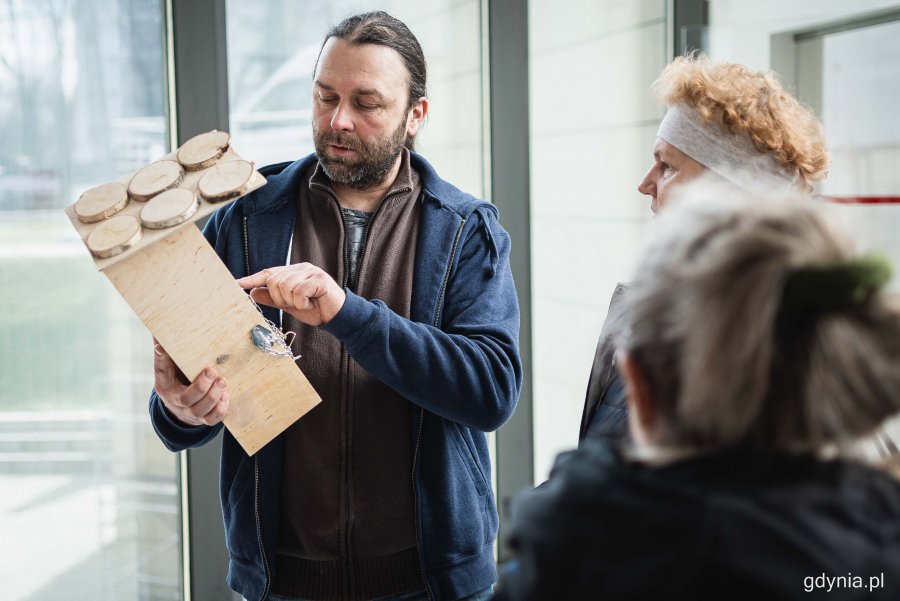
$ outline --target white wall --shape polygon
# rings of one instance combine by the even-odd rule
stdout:
[[[819,109],[832,158],[829,176],[817,189],[825,195],[852,196],[900,196],[900,116],[896,101],[900,90],[900,21],[828,35],[804,49],[804,56],[814,56],[813,65],[797,59],[798,81],[816,81],[820,98],[807,98],[809,91],[802,84],[798,91],[801,98]],[[710,53],[713,58],[744,63],[756,69],[772,69],[771,35],[857,19],[875,11],[900,8],[900,2],[879,0],[795,0],[788,2],[777,0],[711,0],[710,5]],[[900,224],[900,204],[864,205],[831,205],[840,222],[854,235],[860,249],[885,253],[894,262],[895,274],[891,287],[900,292],[900,241],[896,238]],[[895,441],[900,440],[900,419],[894,418],[885,429]],[[800,72],[811,67],[820,73]]]
[[[789,88],[800,81],[799,96],[820,111],[832,160],[828,178],[817,189],[824,195],[849,196],[900,196],[900,115],[896,103],[900,86],[900,20],[889,23],[827,35],[815,41],[805,42],[802,56],[796,59],[797,78],[785,82]],[[859,19],[876,11],[900,8],[900,2],[879,0],[802,0],[791,2],[771,0],[750,3],[733,0],[713,0],[710,4],[710,53],[713,58],[744,63],[758,69],[772,69],[770,42],[772,34],[790,32]],[[852,205],[834,207],[863,249],[885,252],[900,268],[900,244],[895,236],[900,224],[900,205]],[[900,290],[900,278],[895,277],[893,286]],[[811,88],[802,83],[815,81]]]
[[[585,390],[597,340],[615,284],[629,278],[650,215],[649,200],[638,193],[635,188],[651,162],[652,147],[662,110],[654,104],[648,89],[666,63],[666,0],[533,0],[529,3],[531,135],[531,178],[533,333],[534,451],[536,483],[545,480],[557,452],[576,446]]]
[[[709,33],[710,55],[715,58],[743,63],[757,70],[771,69],[770,44],[770,35],[778,33],[797,30],[833,22],[855,16],[898,6],[897,0],[753,0],[709,0]]]
[[[441,176],[463,190],[477,196],[484,197],[482,147],[482,61],[480,0],[425,2],[414,0],[393,0],[394,14],[407,24],[419,40],[428,62],[428,83],[431,108],[425,126],[417,136],[417,148],[435,167]]]

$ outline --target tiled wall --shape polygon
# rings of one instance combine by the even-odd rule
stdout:
[[[589,372],[597,340],[615,284],[629,279],[650,217],[649,200],[635,190],[650,163],[657,124],[664,111],[655,104],[648,88],[666,64],[666,0],[531,0],[529,4],[531,135],[531,182],[535,481],[545,480],[557,452],[575,446]]]

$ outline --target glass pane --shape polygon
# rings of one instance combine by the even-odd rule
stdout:
[[[411,0],[393,0],[378,2],[371,0],[271,0],[253,3],[227,0],[227,20],[230,126],[236,147],[242,155],[262,165],[295,160],[313,151],[310,116],[312,79],[316,59],[326,31],[346,16],[363,11],[384,10],[405,22],[420,41],[427,60],[430,108],[425,127],[417,137],[417,150],[427,158],[443,177],[462,189],[477,196],[483,196],[482,163],[480,4],[478,0],[423,2]]]
[[[822,118],[832,157],[832,163],[827,180],[822,185],[822,194],[849,197],[876,196],[895,201],[875,204],[854,204],[837,207],[846,223],[858,233],[858,238],[867,248],[888,254],[896,266],[900,266],[900,247],[895,233],[900,229],[900,172],[895,168],[900,162],[900,118],[896,110],[896,99],[900,93],[900,20],[880,25],[857,29],[826,36],[822,39]],[[893,287],[900,290],[900,278],[895,274]]]
[[[745,63],[756,69],[780,68],[787,86],[818,112],[822,120],[832,160],[827,178],[815,187],[818,192],[827,196],[850,197],[871,196],[900,197],[900,173],[896,168],[900,155],[900,120],[895,107],[900,85],[900,22],[892,22],[784,43],[784,37],[799,31],[813,31],[824,24],[848,26],[879,11],[900,7],[900,2],[821,0],[814,2],[787,3],[770,0],[760,3],[741,3],[724,0],[710,0],[710,53],[714,58]],[[834,209],[862,245],[885,252],[900,266],[900,250],[895,233],[900,225],[900,204],[852,204],[836,205]],[[893,287],[900,290],[900,277],[894,276]]]
[[[121,176],[162,156],[167,150],[162,3],[141,0],[17,1],[0,3],[0,211],[0,392],[0,584],[0,598],[18,601],[122,599],[181,599],[181,528],[177,457],[164,449],[147,423],[147,394],[152,385],[152,353],[149,333],[96,268],[63,211],[83,190]]]
[[[651,214],[648,199],[637,192],[637,186],[651,162],[656,130],[663,111],[653,101],[649,87],[666,64],[666,0],[573,0],[533,0],[528,3],[531,129],[531,238],[535,484],[545,480],[557,453],[576,446],[588,378],[599,334],[616,284],[631,277],[631,270]]]
[[[822,189],[824,193],[838,195],[900,195],[900,172],[895,168],[900,162],[900,117],[897,113],[896,100],[900,95],[900,20],[886,24],[825,36],[822,45],[823,58],[822,81],[822,115],[833,163]]]

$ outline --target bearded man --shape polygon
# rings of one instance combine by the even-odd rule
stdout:
[[[316,153],[300,160],[261,169],[268,184],[216,213],[203,231],[220,256],[270,320],[295,333],[291,350],[323,402],[254,456],[248,457],[221,423],[228,410],[227,383],[210,367],[188,385],[162,347],[155,348],[155,389],[150,398],[150,416],[161,439],[172,451],[203,445],[222,431],[221,492],[230,562],[227,583],[249,600],[479,600],[489,598],[497,574],[492,553],[498,525],[485,432],[496,430],[513,413],[523,377],[518,350],[519,310],[508,260],[510,241],[494,207],[442,181],[422,157],[412,152],[414,139],[427,113],[426,65],[419,42],[403,23],[381,11],[349,17],[327,33],[314,71],[312,122]]]

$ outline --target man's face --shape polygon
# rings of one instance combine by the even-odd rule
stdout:
[[[704,172],[704,166],[664,140],[657,138],[653,153],[654,163],[638,186],[638,191],[652,197],[651,209],[655,214],[668,202],[672,189],[696,178]]]
[[[409,75],[401,57],[395,50],[375,44],[351,45],[341,39],[331,38],[324,45],[317,67],[313,86],[312,121],[316,153],[326,173],[332,181],[365,190],[381,184],[397,161],[407,136],[415,135],[427,108],[427,101],[421,100],[410,109],[408,99]]]

